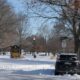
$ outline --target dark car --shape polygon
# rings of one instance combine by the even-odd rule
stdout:
[[[77,73],[78,67],[78,63],[77,54],[59,54],[57,57],[55,68],[55,75],[59,75],[68,74],[73,74]]]

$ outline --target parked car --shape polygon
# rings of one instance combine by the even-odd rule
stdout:
[[[38,56],[46,56],[48,54],[43,52],[38,54],[40,55]]]
[[[64,54],[58,54],[57,57],[55,68],[55,75],[59,75],[68,74],[72,74],[70,75],[77,73],[78,69],[78,63],[77,54],[71,54],[73,53],[68,54],[62,53]]]

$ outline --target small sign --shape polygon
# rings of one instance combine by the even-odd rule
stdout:
[[[62,40],[62,48],[66,48],[67,44],[66,45],[66,40]]]
[[[34,36],[33,39],[34,40],[36,40]]]

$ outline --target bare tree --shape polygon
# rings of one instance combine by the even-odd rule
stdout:
[[[20,21],[19,23],[19,27],[18,25],[16,29],[18,38],[17,42],[18,40],[17,44],[22,48],[25,48],[23,47],[27,45],[27,42],[25,45],[26,38],[30,36],[31,35],[31,31],[30,33],[29,29],[28,19],[27,15],[21,14],[22,13],[18,14],[18,17]]]
[[[74,52],[76,52],[77,53],[79,49],[79,45],[80,39],[79,40],[80,34],[80,28],[79,24],[80,12],[80,0],[34,0],[33,2],[36,4],[37,4],[37,1],[39,1],[40,4],[45,6],[46,5],[48,9],[49,12],[49,9],[52,9],[54,14],[55,12],[56,14],[55,15],[47,14],[49,13],[44,14],[43,11],[47,12],[41,7],[43,6],[38,5],[41,6],[36,9],[40,8],[39,9],[38,11],[40,12],[35,11],[37,12],[34,11],[34,13],[38,16],[36,17],[41,17],[47,19],[49,20],[47,21],[54,19],[55,21],[55,19],[59,21],[60,22],[64,23],[66,26],[64,26],[68,29],[66,30],[70,30],[73,35],[75,48],[74,47]],[[52,11],[50,11],[51,13],[52,13]],[[40,10],[41,9],[43,10]]]
[[[38,28],[38,33],[37,34],[43,37],[44,37],[45,41],[46,40],[50,37],[50,30],[48,26],[49,25],[42,25],[42,26]]]
[[[11,6],[8,4],[6,0],[0,0],[0,45],[1,43],[0,47],[5,47],[10,46],[16,44],[18,39],[16,38],[18,37],[17,32],[17,27],[21,26],[20,23],[22,21],[20,17],[17,17],[17,16]]]
[[[74,51],[77,52],[78,52],[79,48],[79,35],[80,37],[79,30],[80,30],[79,27],[80,29],[79,22],[79,18],[80,14],[79,16],[80,12],[80,8],[79,4],[80,6],[80,1],[78,0],[38,0],[42,2],[43,2],[48,5],[51,5],[51,8],[53,6],[57,6],[57,9],[52,8],[54,9],[52,10],[55,10],[58,14],[59,15],[57,19],[58,19],[60,23],[61,20],[64,24],[65,22],[65,24],[67,27],[66,28],[71,31],[73,35],[75,48]],[[60,11],[57,10],[58,8],[59,10]]]
[[[66,40],[66,44],[67,46],[66,45],[65,52],[69,52],[70,51],[71,52],[72,49],[72,52],[73,52],[73,49],[72,48],[73,48],[73,45],[72,44],[73,42],[71,42],[72,40],[71,39],[72,38],[72,35],[71,33],[70,30],[67,30],[64,24],[60,23],[59,22],[57,23],[53,26],[53,29],[51,30],[51,37],[48,40],[47,42],[48,50],[52,52],[55,54],[56,52],[63,51],[63,48],[62,48],[62,40],[61,39],[62,37],[66,37],[67,38],[68,37],[68,39]],[[68,44],[69,43],[69,44]],[[71,46],[72,45],[72,46]],[[70,46],[70,47],[69,46]],[[71,49],[71,50],[70,49]]]

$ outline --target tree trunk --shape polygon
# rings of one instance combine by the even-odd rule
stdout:
[[[77,53],[78,53],[79,43],[78,37],[77,34],[74,38],[74,52]]]
[[[79,36],[77,34],[74,38],[74,52],[77,53],[78,57],[78,60],[80,60],[80,45]]]

